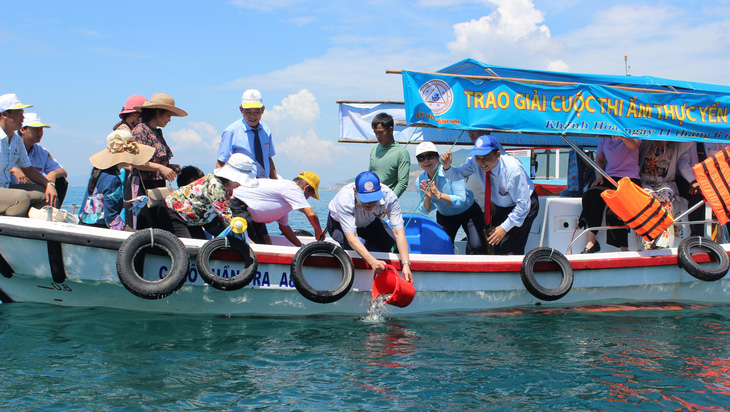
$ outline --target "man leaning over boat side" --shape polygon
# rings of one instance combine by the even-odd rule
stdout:
[[[399,197],[404,193],[408,186],[410,167],[410,156],[406,149],[398,143],[394,141],[394,121],[391,115],[382,111],[373,118],[371,125],[379,144],[374,146],[370,155],[369,171],[374,173],[379,177],[380,181],[388,187]]]
[[[377,259],[371,254],[358,237],[365,239],[369,246],[376,248],[380,251],[389,252],[395,244],[400,254],[403,274],[406,280],[413,281],[410,266],[408,245],[405,235],[404,223],[399,202],[395,193],[386,186],[380,183],[378,176],[371,172],[367,171],[361,173],[356,177],[355,182],[344,186],[335,196],[329,204],[329,213],[327,225],[327,230],[331,236],[335,240],[345,249],[357,252],[371,267],[375,273],[381,273],[385,268],[385,262]],[[386,225],[381,217],[384,213],[388,215],[392,228],[392,234],[386,229]]]
[[[278,222],[282,234],[293,244],[297,247],[301,246],[301,242],[289,225],[288,214],[293,210],[298,210],[305,214],[315,232],[315,238],[319,239],[322,232],[318,216],[310,206],[307,199],[311,196],[318,200],[318,190],[320,179],[313,171],[303,171],[292,180],[278,179],[259,179],[257,187],[250,188],[244,187],[236,188],[233,192],[233,197],[230,201],[230,208],[234,217],[243,217],[247,222],[247,232],[251,241],[255,243],[273,244],[266,228],[266,223]]]
[[[22,128],[18,130],[20,134],[32,165],[46,177],[50,182],[54,182],[58,195],[58,206],[62,206],[68,187],[67,172],[40,143],[44,135],[44,128],[50,128],[50,126],[43,123],[40,118],[36,113],[24,113],[24,118]],[[31,182],[25,174],[17,167],[11,168],[11,187],[26,190],[34,190],[43,192],[43,187]]]
[[[522,255],[527,241],[532,224],[539,210],[539,202],[532,183],[519,160],[507,154],[501,154],[498,143],[492,135],[485,135],[477,139],[471,152],[471,157],[460,166],[452,166],[452,152],[447,150],[441,157],[444,175],[449,180],[460,180],[472,175],[476,176],[485,189],[485,226],[496,225],[488,234],[487,242],[494,246],[495,255]],[[495,207],[491,210],[492,202]]]
[[[273,142],[272,132],[267,124],[261,121],[265,108],[261,94],[258,90],[250,89],[243,92],[239,109],[243,117],[229,125],[222,134],[218,152],[216,168],[223,167],[233,153],[241,153],[254,160],[254,171],[257,178],[267,178],[278,179],[277,173],[273,158],[276,153]]]
[[[15,216],[26,216],[31,205],[36,205],[40,206],[46,203],[56,206],[57,193],[53,182],[49,182],[39,171],[32,166],[21,138],[16,132],[22,127],[24,108],[33,106],[22,104],[14,93],[0,95],[0,128],[4,132],[0,137],[0,215]],[[44,187],[44,192],[28,191],[9,188],[10,182],[10,169],[15,166],[19,167],[30,180]]]

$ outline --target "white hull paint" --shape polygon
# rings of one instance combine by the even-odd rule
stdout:
[[[240,315],[295,316],[325,314],[365,315],[369,306],[372,273],[354,253],[350,253],[356,269],[354,287],[342,300],[328,304],[314,303],[302,297],[294,287],[290,277],[290,264],[297,247],[253,245],[259,262],[257,277],[244,289],[228,292],[215,289],[205,284],[192,264],[185,285],[167,298],[149,301],[132,295],[119,281],[116,268],[116,248],[130,233],[27,219],[0,217],[0,253],[13,271],[12,277],[0,276],[0,287],[6,298],[16,302],[34,302],[77,307],[103,307],[136,311],[198,315]],[[637,302],[684,302],[721,304],[729,302],[730,278],[714,282],[699,281],[677,266],[677,248],[635,252],[616,252],[587,255],[567,255],[575,273],[573,287],[567,295],[554,302],[544,302],[532,296],[523,286],[520,276],[521,256],[411,255],[417,295],[409,307],[389,309],[389,315],[476,311],[547,304],[558,306]],[[314,268],[306,271],[308,280],[315,286],[336,284],[339,280],[339,269]],[[167,271],[170,259],[149,255],[145,262],[145,279],[157,279]],[[65,279],[53,281],[48,243],[59,243]],[[212,270],[224,273],[242,269],[237,262],[211,261]],[[553,287],[559,282],[559,272],[542,272],[537,278],[544,286]],[[193,254],[205,242],[185,238],[184,243]],[[397,263],[398,257],[392,254],[375,255]],[[730,245],[723,245],[727,252]]]

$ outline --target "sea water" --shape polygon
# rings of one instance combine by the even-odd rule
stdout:
[[[398,308],[381,304],[374,316],[245,317],[161,315],[92,308],[68,308],[26,303],[0,304],[0,374],[0,409],[5,410],[314,410],[573,410],[727,410],[730,403],[730,306],[679,305],[675,303],[567,308],[531,308],[399,317]],[[334,192],[321,192],[323,200],[311,202],[323,221],[325,204]]]
[[[2,350],[0,400],[1,410],[238,410],[247,409],[288,410],[666,410],[725,410],[730,401],[730,307],[671,305],[512,310],[394,318],[391,306],[377,323],[353,316],[279,317],[215,317],[175,316],[83,308],[66,308],[26,303],[0,304],[0,346]]]

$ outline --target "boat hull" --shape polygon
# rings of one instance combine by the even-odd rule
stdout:
[[[185,239],[184,244],[193,257],[185,284],[177,291],[164,299],[148,300],[132,295],[119,280],[116,267],[117,250],[129,233],[57,223],[0,217],[0,253],[13,273],[0,276],[0,287],[5,301],[46,303],[60,306],[101,307],[148,312],[207,315],[295,316],[329,314],[365,315],[371,300],[372,272],[361,259],[350,253],[355,269],[355,279],[351,291],[339,301],[327,304],[311,302],[300,295],[291,278],[290,265],[297,248],[284,246],[253,245],[259,264],[255,279],[245,288],[235,291],[221,291],[205,284],[195,266],[195,253],[204,241]],[[411,259],[416,293],[413,303],[404,308],[390,307],[389,315],[474,311],[541,305],[584,305],[588,304],[665,301],[719,304],[729,302],[730,279],[708,282],[698,281],[678,266],[676,248],[640,252],[621,252],[591,255],[567,255],[574,272],[574,285],[567,295],[551,303],[536,298],[525,289],[519,274],[523,256],[412,255]],[[305,267],[307,279],[314,285],[335,285],[341,276],[338,267]],[[145,261],[144,279],[159,279],[169,272],[170,259],[149,255]],[[211,268],[221,276],[228,276],[242,269],[242,263],[234,260],[211,261]],[[557,285],[561,275],[556,269],[538,273],[538,280],[546,286]],[[397,255],[382,253],[379,257],[399,267]]]

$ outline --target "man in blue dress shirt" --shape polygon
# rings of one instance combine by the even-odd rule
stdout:
[[[243,92],[240,110],[243,118],[234,122],[225,129],[222,135],[217,158],[217,168],[222,167],[233,153],[243,153],[255,161],[254,170],[257,178],[277,178],[276,169],[272,158],[276,154],[271,131],[267,124],[260,121],[265,109],[261,94],[258,90],[250,89]]]
[[[54,182],[58,197],[57,205],[60,207],[63,203],[67,191],[68,185],[66,178],[68,175],[64,168],[53,158],[47,149],[39,144],[44,135],[44,128],[50,128],[50,126],[42,122],[39,116],[35,113],[24,113],[24,118],[22,127],[19,131],[28,155],[31,165],[44,175],[49,182]],[[43,187],[35,184],[17,167],[14,167],[10,170],[11,174],[11,187],[26,190],[38,190],[43,191]]]
[[[485,135],[476,139],[470,158],[460,166],[451,168],[452,158],[451,150],[442,155],[443,172],[446,178],[452,180],[460,180],[474,174],[485,189],[485,211],[485,223],[496,225],[488,235],[487,242],[494,246],[495,255],[522,255],[532,224],[539,210],[539,202],[532,183],[519,160],[509,155],[500,153],[499,144],[493,136]],[[495,207],[491,207],[492,202]]]

